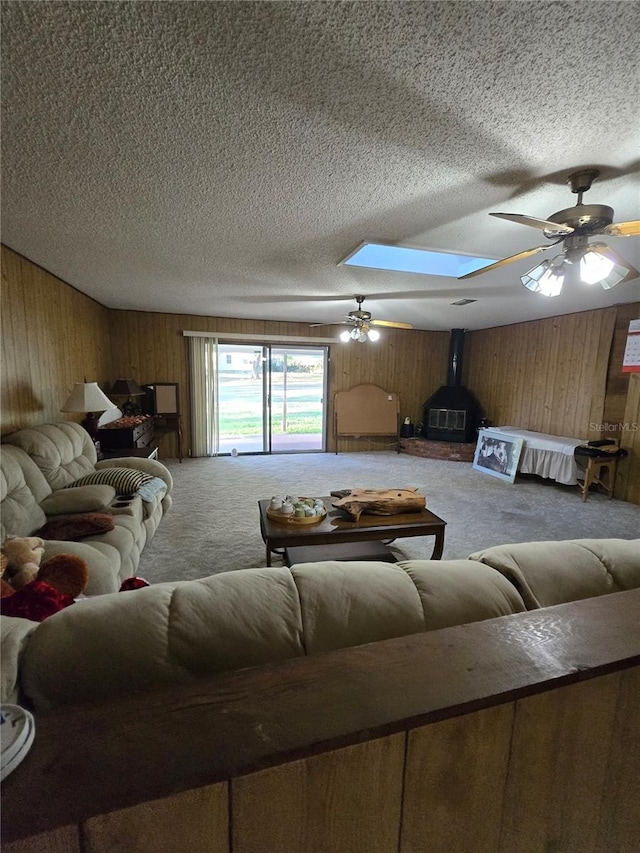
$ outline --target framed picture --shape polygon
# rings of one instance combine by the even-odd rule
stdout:
[[[513,484],[523,444],[523,438],[487,428],[479,431],[478,439],[473,462],[473,468],[477,470],[491,475]]]
[[[180,415],[179,404],[178,383],[154,383],[142,386],[146,396],[145,401],[145,412],[148,414],[159,415]]]

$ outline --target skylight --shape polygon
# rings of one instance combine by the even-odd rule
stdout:
[[[451,277],[456,278],[493,263],[496,259],[491,259],[445,252],[373,243],[364,242],[338,264],[374,269]]]

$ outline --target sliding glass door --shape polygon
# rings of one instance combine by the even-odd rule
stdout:
[[[217,391],[214,415],[217,421],[218,453],[257,453],[315,451],[322,451],[326,448],[325,418],[327,348],[287,347],[273,347],[266,345],[219,343],[217,362]]]
[[[272,452],[292,452],[306,450],[321,451],[325,449],[325,433],[326,365],[327,349],[302,348],[271,348],[269,361],[270,367],[270,428]]]

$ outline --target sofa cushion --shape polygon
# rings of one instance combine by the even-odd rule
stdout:
[[[295,565],[290,570],[299,593],[304,629],[304,641],[307,654],[313,654],[425,631],[423,610],[415,586],[405,572],[395,564],[369,561],[356,562],[325,561]]]
[[[304,654],[298,594],[288,569],[273,568],[230,572],[195,581],[153,585],[144,589],[86,599],[67,609],[69,615],[61,621],[58,613],[41,624],[42,631],[34,636],[26,649],[22,675],[23,691],[38,709],[69,704],[100,701],[109,697],[126,695],[156,687],[188,683],[201,676],[275,660],[283,660]]]
[[[112,486],[117,494],[122,495],[130,495],[135,494],[142,485],[153,479],[150,475],[137,470],[126,468],[117,467],[115,468],[102,469],[84,476],[71,484],[74,487],[96,484],[103,484]]]
[[[182,582],[175,585],[172,595],[169,627],[170,631],[169,645],[172,657],[192,672],[201,676],[271,661],[279,661],[304,654],[303,633],[299,595],[288,568],[256,569],[227,572],[192,582]]]
[[[472,563],[468,560],[449,560],[444,563],[440,561],[411,560],[397,563],[413,581],[420,597],[423,610],[426,630],[433,630],[523,612],[526,608],[522,598],[514,586],[498,572],[488,566]]]
[[[640,586],[640,540],[609,539],[605,540],[586,539],[580,540],[531,542],[497,546],[470,555],[469,559],[486,564],[503,574],[518,590],[529,610],[628,589]]]
[[[94,512],[67,517],[54,519],[47,522],[36,534],[43,539],[52,539],[64,541],[77,541],[84,538],[105,533],[114,529],[114,521],[111,514]]]
[[[51,516],[75,513],[85,513],[104,509],[109,506],[116,493],[114,488],[109,485],[86,485],[75,488],[69,487],[56,491],[39,504],[47,516]]]
[[[50,488],[40,471],[30,458],[20,448],[3,444],[0,453],[0,499],[2,503],[2,542],[9,534],[17,536],[31,536],[46,520],[45,514],[40,505],[40,501],[50,494]]]
[[[80,477],[94,470],[97,459],[96,449],[86,430],[78,424],[71,422],[62,422],[57,424],[45,424],[20,430],[6,437],[6,442],[19,447],[34,461],[53,491],[63,488],[71,484]]]

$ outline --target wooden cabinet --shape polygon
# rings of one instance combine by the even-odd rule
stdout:
[[[153,444],[155,436],[154,417],[147,417],[123,418],[117,420],[98,430],[97,438],[103,451],[116,450],[123,448],[144,448]]]

